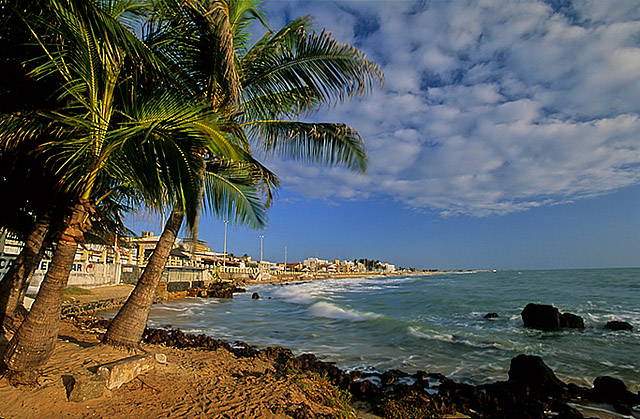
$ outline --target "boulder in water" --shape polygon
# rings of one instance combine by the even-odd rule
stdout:
[[[546,305],[530,303],[523,309],[521,314],[525,327],[546,331],[556,330],[562,328],[584,328],[584,321],[581,317],[571,313],[560,313],[558,309],[550,305]]]
[[[522,310],[521,314],[525,327],[530,328],[547,331],[559,329],[561,326],[560,314],[557,308],[550,305],[546,305],[530,303]]]
[[[629,331],[633,330],[633,327],[630,323],[622,321],[608,321],[604,327],[607,329],[616,331],[629,330]]]
[[[258,293],[256,292],[253,293],[251,298],[254,299],[260,299],[260,297]]]
[[[584,329],[584,320],[580,316],[570,313],[562,313],[560,319],[561,327],[568,328],[577,328]]]
[[[490,319],[497,318],[500,316],[497,313],[493,312],[489,313],[488,313],[483,317],[486,319]]]

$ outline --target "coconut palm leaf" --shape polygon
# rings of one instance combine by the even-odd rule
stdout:
[[[241,67],[244,101],[256,101],[261,97],[266,97],[275,92],[288,92],[293,90],[298,94],[302,91],[324,104],[330,104],[363,95],[368,92],[377,84],[382,82],[383,76],[379,67],[366,59],[365,55],[353,46],[339,43],[327,32],[307,32],[310,25],[310,18],[304,17],[293,21],[274,34],[267,34],[241,58]]]
[[[357,131],[345,124],[331,123],[309,123],[293,121],[255,121],[244,126],[256,137],[261,138],[261,143],[266,153],[275,153],[298,160],[307,161],[330,165],[343,165],[350,169],[365,172],[368,160],[363,140]]]
[[[213,214],[219,217],[232,220],[237,224],[245,224],[255,228],[263,227],[266,223],[266,206],[271,200],[273,188],[279,184],[275,175],[259,164],[255,163],[216,159],[208,162],[204,176],[204,208]],[[264,194],[268,196],[265,200]]]

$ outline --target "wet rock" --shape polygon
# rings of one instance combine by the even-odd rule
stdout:
[[[633,330],[633,326],[630,323],[622,321],[608,321],[604,327],[607,329],[615,331],[624,331],[628,330],[629,331]]]
[[[634,393],[628,390],[625,384],[621,380],[607,376],[596,377],[593,384],[592,400],[598,402],[602,402],[614,404],[621,404],[630,407],[640,404],[640,395]]]
[[[253,293],[251,298],[254,299],[260,299],[260,297],[258,293],[256,292]]]
[[[489,319],[498,318],[500,317],[497,313],[493,312],[489,313],[487,313],[484,317],[485,319]]]
[[[508,375],[509,377],[509,382],[519,383],[524,385],[534,392],[542,396],[563,397],[566,393],[565,386],[563,382],[557,378],[551,369],[543,362],[541,357],[521,354],[512,359]]]
[[[560,313],[558,309],[550,305],[546,305],[530,303],[523,309],[521,314],[525,327],[546,331],[556,330],[562,328],[584,328],[584,322],[581,317],[570,313]]]
[[[577,328],[584,329],[584,320],[580,316],[570,313],[562,313],[560,319],[561,327],[566,328]]]
[[[359,400],[367,401],[372,402],[377,402],[382,395],[381,389],[369,380],[363,379],[365,380],[361,380],[353,382],[350,387],[350,391],[355,398]]]
[[[530,303],[522,310],[521,315],[525,327],[541,330],[548,331],[559,329],[561,324],[560,315],[558,309],[550,305],[545,305]]]

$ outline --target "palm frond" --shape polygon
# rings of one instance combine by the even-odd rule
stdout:
[[[278,154],[299,160],[331,165],[343,165],[350,169],[365,172],[368,160],[364,143],[358,132],[354,129],[345,124],[333,123],[312,123],[293,121],[271,120],[273,121],[255,121],[245,127],[255,136],[261,139],[265,153]]]
[[[367,59],[363,53],[351,45],[338,43],[328,32],[323,31],[319,33],[307,31],[310,21],[309,17],[296,19],[274,34],[267,34],[241,59],[242,81],[244,89],[244,100],[249,101],[278,92],[286,92],[297,89],[302,89],[316,100],[307,102],[313,104],[319,103],[331,104],[364,95],[376,85],[382,83],[383,75],[379,67]]]
[[[204,177],[204,208],[215,215],[232,220],[237,224],[245,224],[254,228],[263,227],[266,223],[266,204],[261,197],[259,185],[262,180],[256,176],[260,170],[250,169],[250,164],[221,160],[209,162]],[[274,182],[272,177],[269,182]]]

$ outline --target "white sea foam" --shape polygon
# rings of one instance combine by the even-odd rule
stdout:
[[[322,301],[316,303],[311,306],[311,311],[314,316],[340,320],[357,321],[364,321],[369,319],[373,319],[381,317],[379,314],[368,312],[361,312],[354,310],[341,308],[331,303]]]

